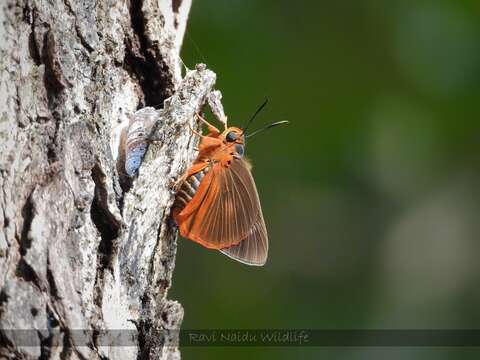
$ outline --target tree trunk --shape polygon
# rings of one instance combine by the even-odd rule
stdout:
[[[194,126],[194,113],[200,110],[215,82],[215,74],[201,66],[187,74],[182,81],[179,54],[191,0],[7,0],[0,5],[0,221],[0,357],[34,359],[122,359],[179,358],[176,333],[165,334],[162,329],[179,329],[183,315],[182,305],[166,298],[170,286],[176,251],[176,229],[169,219],[170,207],[174,199],[173,185],[186,169],[194,153],[194,141],[187,125]],[[154,141],[149,147],[139,174],[128,191],[122,188],[113,155],[117,150],[113,138],[113,130],[138,109],[146,106],[161,108],[142,110],[155,119]],[[109,342],[100,336],[103,329],[132,330],[138,335],[125,347],[108,345],[123,345],[125,331],[109,332]]]

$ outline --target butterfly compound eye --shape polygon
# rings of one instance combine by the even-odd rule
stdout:
[[[237,134],[234,132],[233,131],[229,132],[226,136],[226,140],[229,142],[234,142],[237,138]]]
[[[236,144],[235,147],[235,149],[238,155],[242,157],[243,157],[244,153],[244,146],[240,144]]]

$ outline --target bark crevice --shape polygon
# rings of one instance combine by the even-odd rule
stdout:
[[[31,239],[29,236],[29,234],[34,216],[34,204],[32,198],[33,191],[28,197],[23,207],[21,212],[23,219],[23,224],[20,236],[20,255],[23,257],[31,246]]]
[[[67,0],[63,0],[64,5],[65,5],[68,10],[68,11],[74,18],[74,24],[76,35],[80,41],[81,45],[86,49],[88,53],[94,52],[94,48],[90,45],[80,29],[78,25],[77,17],[76,13],[72,7],[71,3]]]
[[[98,252],[100,256],[99,263],[100,272],[106,269],[112,269],[112,259],[115,257],[118,246],[116,243],[121,228],[121,224],[114,214],[111,213],[108,206],[108,190],[105,183],[106,181],[106,175],[102,170],[98,163],[92,168],[92,178],[95,184],[94,195],[90,210],[90,215],[93,222],[100,234],[101,240],[98,248]]]
[[[130,9],[131,26],[133,30],[133,36],[126,37],[126,50],[124,62],[126,69],[136,78],[141,88],[144,97],[143,102],[139,103],[139,108],[147,106],[158,107],[162,107],[164,100],[172,95],[174,87],[173,80],[167,65],[164,61],[162,56],[156,44],[151,41],[146,33],[146,24],[148,20],[145,16],[143,9],[144,0],[131,0]]]

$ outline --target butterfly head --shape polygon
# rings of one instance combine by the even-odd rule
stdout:
[[[233,147],[236,153],[241,157],[243,156],[244,152],[244,137],[243,130],[239,128],[235,127],[228,127],[221,135],[225,144],[229,147]]]

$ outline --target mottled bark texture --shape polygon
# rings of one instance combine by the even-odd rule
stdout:
[[[195,142],[187,124],[194,126],[194,113],[200,110],[214,84],[215,75],[202,67],[188,73],[182,82],[179,54],[191,0],[3,0],[0,5],[0,327],[0,357],[35,359],[122,359],[179,358],[179,353],[172,338],[161,336],[157,330],[179,328],[183,315],[182,305],[166,298],[171,282],[176,250],[176,231],[169,219],[174,185],[192,159]],[[122,189],[112,155],[111,138],[113,129],[137,110],[146,106],[151,108],[144,110],[157,120],[153,136],[156,141],[150,145],[138,177],[126,193]],[[138,329],[138,338],[132,347],[104,347],[95,331],[104,329]],[[39,346],[21,346],[6,329],[32,329]],[[79,329],[86,335],[80,342]]]

